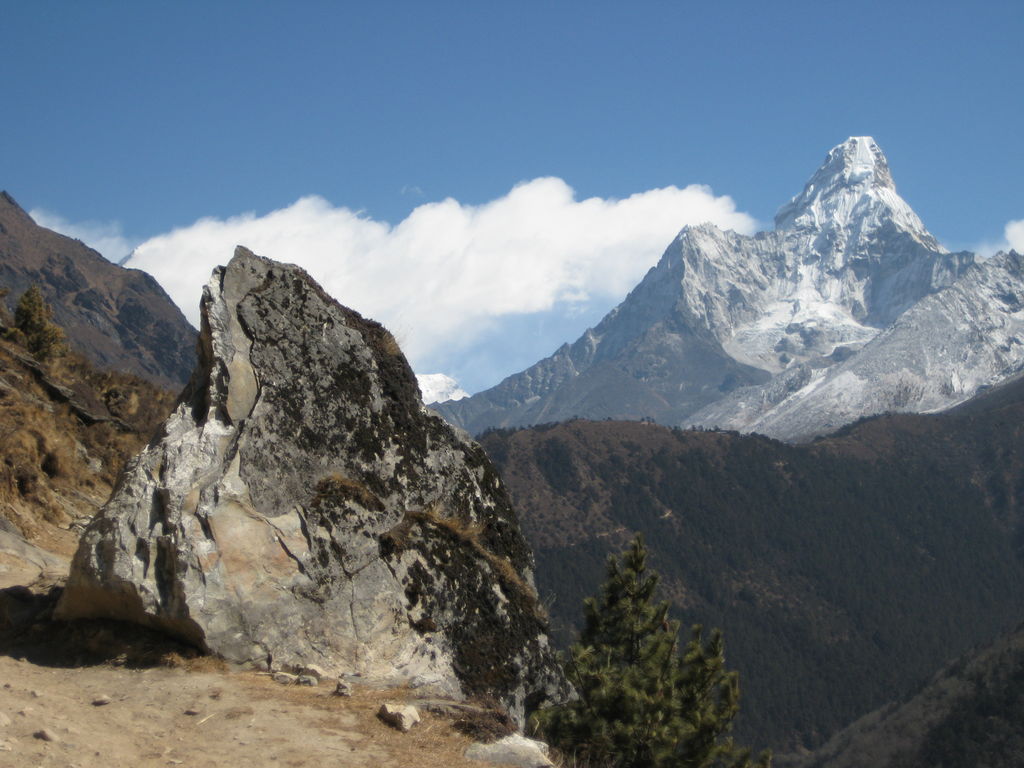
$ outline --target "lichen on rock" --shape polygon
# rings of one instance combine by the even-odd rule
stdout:
[[[239,247],[228,267],[218,268],[204,290],[198,366],[178,405],[150,446],[127,466],[110,501],[84,533],[58,613],[61,618],[108,616],[159,628],[233,661],[295,671],[313,664],[333,675],[355,675],[380,684],[412,684],[450,696],[489,695],[503,702],[521,725],[525,710],[564,693],[564,684],[545,635],[546,623],[533,588],[532,558],[500,479],[480,448],[422,405],[414,375],[392,336],[383,327],[336,303],[300,268],[270,261]]]

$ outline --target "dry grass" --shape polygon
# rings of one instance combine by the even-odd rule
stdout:
[[[220,657],[209,655],[186,656],[174,651],[164,654],[161,661],[164,666],[183,669],[190,672],[203,673],[229,673],[230,665]]]
[[[324,478],[317,483],[312,504],[316,506],[339,506],[348,501],[354,501],[368,510],[375,511],[381,511],[385,508],[381,499],[362,483],[340,474],[333,474]]]
[[[385,330],[381,340],[381,349],[388,355],[394,356],[402,354],[400,346],[394,336],[390,332]]]
[[[515,590],[530,602],[538,619],[546,622],[548,618],[546,611],[533,587],[527,583],[507,558],[495,554],[483,544],[481,537],[486,529],[486,524],[480,521],[466,520],[454,515],[445,515],[442,506],[438,503],[434,503],[419,511],[406,512],[406,518],[410,521],[428,524],[446,531],[453,535],[456,539],[472,548],[475,554],[484,559],[507,586]],[[396,531],[402,529],[407,535],[408,525],[403,529],[403,522],[396,526]]]
[[[69,554],[76,544],[70,527],[86,522],[107,498],[123,464],[144,446],[154,429],[170,410],[173,396],[131,375],[97,371],[82,360],[71,355],[40,366],[24,356],[26,352],[7,342],[0,342],[0,515],[15,525],[29,540],[57,553]]]

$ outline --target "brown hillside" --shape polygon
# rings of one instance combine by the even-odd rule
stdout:
[[[13,343],[0,342],[0,527],[13,528],[31,542],[57,554],[70,555],[77,543],[77,529],[105,502],[125,461],[141,449],[173,404],[173,394],[131,374],[95,370],[87,361],[73,354],[43,365]]]
[[[0,191],[0,287],[10,291],[4,301],[12,312],[19,296],[34,283],[39,285],[44,297],[53,306],[55,322],[64,328],[71,346],[101,368],[134,373],[171,388],[181,389],[194,367],[195,332],[156,281],[146,273],[114,264],[83,243],[38,226],[8,193]]]

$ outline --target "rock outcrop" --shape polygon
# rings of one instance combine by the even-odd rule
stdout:
[[[493,695],[522,723],[524,711],[559,695],[563,684],[545,633],[546,623],[533,587],[533,560],[501,482],[482,450],[422,405],[414,375],[392,336],[381,326],[336,303],[300,268],[267,260],[239,247],[229,265],[216,271],[203,293],[199,364],[179,404],[151,445],[127,467],[110,501],[84,533],[57,616],[64,618],[107,616],[159,628],[233,661],[295,671],[313,664],[333,675],[356,675],[379,684],[412,684],[450,696]]]

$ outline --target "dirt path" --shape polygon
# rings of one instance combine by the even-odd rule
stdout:
[[[16,768],[151,766],[227,767],[280,766],[422,766],[426,768],[481,768],[485,763],[467,760],[461,755],[471,740],[452,730],[449,720],[423,712],[424,720],[408,734],[399,733],[377,720],[374,714],[382,701],[403,698],[394,692],[356,690],[351,698],[334,697],[327,686],[312,688],[278,685],[265,676],[250,672],[189,671],[181,668],[125,669],[107,665],[81,668],[50,668],[0,655],[0,765]],[[110,700],[108,704],[94,705],[102,696]],[[53,737],[53,742],[40,737],[43,731]]]

